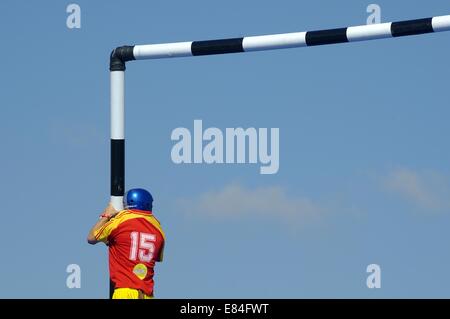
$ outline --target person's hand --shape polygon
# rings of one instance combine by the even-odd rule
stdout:
[[[109,219],[115,217],[119,212],[113,206],[111,202],[110,202],[106,208],[104,210],[103,215],[109,216],[108,217]]]

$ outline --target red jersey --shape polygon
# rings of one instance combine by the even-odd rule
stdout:
[[[127,288],[138,289],[142,291],[147,295],[152,296],[154,284],[154,266],[156,261],[162,262],[165,237],[159,222],[152,214],[152,212],[131,209],[133,210],[124,210],[119,213],[102,227],[96,231],[95,236],[97,240],[105,242],[109,245],[109,263],[110,277],[116,288]]]

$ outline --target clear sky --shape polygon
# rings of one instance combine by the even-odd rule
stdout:
[[[156,266],[156,296],[162,298],[307,298],[450,297],[450,150],[448,146],[450,109],[448,105],[450,33],[310,48],[166,60],[130,62],[126,69],[126,187],[147,187],[155,197],[154,209],[167,234],[165,262]],[[2,216],[0,239],[0,298],[108,298],[107,250],[104,245],[90,246],[86,241],[87,232],[109,200],[109,52],[118,45],[186,41],[313,30],[366,24],[368,1],[197,1],[72,1],[81,7],[81,29],[68,29],[66,23],[68,1],[0,1],[1,74],[0,81],[1,154],[0,161]],[[280,166],[277,175],[260,175],[259,164],[174,164],[171,159],[171,131],[182,126],[192,131],[195,119],[202,119],[204,128],[280,128]],[[383,22],[450,14],[449,1],[378,1]],[[66,288],[66,266],[77,263],[81,268],[81,289]],[[366,288],[366,266],[377,263],[381,268],[381,289]]]

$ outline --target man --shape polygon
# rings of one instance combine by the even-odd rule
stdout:
[[[162,262],[165,235],[158,221],[152,213],[153,196],[144,189],[135,188],[128,191],[124,197],[124,210],[119,212],[115,210],[111,203],[106,207],[99,220],[90,231],[87,239],[90,244],[95,244],[102,241],[109,246],[109,262],[110,278],[115,288],[112,299],[148,299],[153,298],[153,291],[154,283],[153,278],[155,261]]]

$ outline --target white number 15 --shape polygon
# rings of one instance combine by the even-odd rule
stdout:
[[[139,260],[142,262],[151,262],[155,248],[154,242],[156,241],[156,236],[153,234],[144,233],[136,232],[131,232],[130,237],[131,235],[131,243],[129,260],[136,260],[139,252]]]

